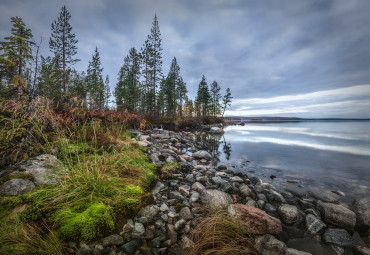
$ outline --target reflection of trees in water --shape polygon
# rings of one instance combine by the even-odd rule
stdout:
[[[231,147],[231,143],[227,143],[224,136],[223,137],[223,151],[227,160],[229,160],[231,155],[232,150]]]
[[[222,145],[222,151],[225,155],[226,159],[229,160],[232,151],[231,148],[231,143],[227,143],[224,136],[220,136],[207,134],[203,134],[201,138],[202,141],[205,145],[207,150],[211,155],[212,156],[211,163],[212,166],[216,167],[220,161],[221,151],[220,149],[219,151],[220,145]]]

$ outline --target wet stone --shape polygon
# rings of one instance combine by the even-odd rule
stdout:
[[[344,229],[334,229],[330,228],[325,231],[323,235],[323,239],[325,243],[333,244],[339,246],[343,247],[347,246],[351,246],[353,245],[353,241],[351,235]]]

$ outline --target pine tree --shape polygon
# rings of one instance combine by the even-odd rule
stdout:
[[[10,36],[4,38],[5,41],[0,42],[0,48],[1,52],[0,59],[0,82],[3,83],[3,78],[7,78],[8,82],[10,82],[15,86],[21,85],[21,89],[26,89],[26,83],[24,77],[23,78],[26,62],[33,59],[32,52],[32,47],[34,44],[33,40],[33,36],[31,30],[26,27],[22,19],[18,17],[12,17],[11,19],[12,27]]]
[[[214,118],[219,114],[220,114],[220,109],[221,107],[220,102],[221,96],[220,91],[221,89],[217,82],[218,81],[213,81],[211,85],[211,91],[210,89],[211,99],[211,113]]]
[[[105,109],[107,110],[109,109],[110,97],[111,95],[109,83],[109,77],[110,76],[106,75],[104,87],[105,94],[104,99],[105,97]]]
[[[77,52],[77,45],[78,40],[75,39],[76,35],[71,32],[72,28],[69,23],[71,16],[67,9],[65,5],[61,9],[58,19],[53,22],[51,26],[52,33],[49,41],[49,45],[51,52],[61,60],[62,86],[64,95],[66,95],[68,88],[67,79],[68,81],[68,69],[79,60],[74,58]]]
[[[199,83],[196,100],[196,103],[195,103],[197,111],[197,115],[198,117],[202,116],[203,117],[207,117],[209,112],[209,108],[210,102],[211,97],[209,91],[205,76],[203,74],[201,82]]]
[[[87,71],[86,80],[88,91],[89,96],[90,106],[93,109],[103,109],[104,105],[104,85],[102,75],[103,68],[101,66],[100,56],[98,50],[97,46],[92,57],[92,61],[89,61],[89,63]]]
[[[176,105],[177,95],[176,90],[178,82],[179,77],[180,67],[178,66],[176,58],[174,57],[171,63],[170,69],[166,79],[164,81],[161,85],[161,90],[163,94],[164,100],[164,105],[166,110],[166,114],[169,116],[175,116],[176,112]]]
[[[227,88],[226,93],[223,97],[222,104],[223,111],[222,116],[223,118],[226,108],[230,106],[231,106],[231,101],[233,97],[232,98],[230,88]]]
[[[119,72],[119,76],[117,85],[114,93],[116,98],[117,109],[125,109],[130,112],[136,112],[140,109],[139,105],[140,101],[140,85],[139,81],[140,73],[140,57],[135,48],[131,48],[129,53],[124,60],[124,64],[121,68]]]
[[[156,91],[162,79],[162,56],[161,39],[161,35],[158,23],[158,20],[156,14],[153,20],[150,36],[148,34],[148,55],[149,53],[148,60],[148,73],[150,76],[149,89],[147,97],[149,102],[148,109],[150,113],[154,114],[156,110]]]
[[[187,98],[187,95],[188,91],[186,87],[186,83],[183,81],[182,77],[179,77],[177,84],[176,91],[178,101],[179,113],[180,116],[183,116],[183,104]]]

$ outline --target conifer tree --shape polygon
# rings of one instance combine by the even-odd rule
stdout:
[[[203,117],[207,117],[209,112],[209,108],[210,102],[211,97],[209,91],[205,76],[203,74],[201,82],[199,83],[196,100],[196,105],[197,113],[198,117],[202,116]]]
[[[210,93],[211,95],[211,104],[210,109],[211,107],[211,113],[214,118],[219,114],[220,114],[220,106],[221,108],[220,102],[221,96],[220,91],[221,89],[217,82],[218,81],[213,81],[211,85]]]
[[[90,60],[89,63],[87,71],[86,80],[88,91],[89,96],[90,106],[93,109],[103,109],[104,105],[104,84],[102,76],[103,67],[102,69],[101,64],[100,57],[97,46],[93,54],[91,62]]]
[[[182,77],[179,77],[177,84],[176,91],[178,103],[179,111],[179,115],[182,116],[183,116],[183,104],[186,100],[187,99],[187,95],[188,91],[186,87],[186,83],[183,81]]]
[[[117,85],[114,93],[116,98],[117,109],[125,109],[130,112],[137,112],[140,108],[139,109],[140,97],[140,85],[139,81],[140,71],[140,58],[135,48],[131,48],[129,53],[124,60],[124,64],[121,68],[119,72],[119,76]]]
[[[0,82],[2,83],[3,78],[7,78],[8,82],[12,82],[14,86],[22,85],[22,89],[26,89],[26,83],[24,77],[24,72],[27,61],[31,60],[33,59],[32,52],[32,45],[34,45],[31,29],[27,29],[22,19],[18,17],[12,17],[11,19],[12,27],[10,36],[4,38],[5,41],[0,42],[0,48],[1,52],[0,59]]]
[[[222,116],[223,118],[226,108],[229,107],[231,105],[231,101],[233,97],[232,98],[230,88],[227,88],[226,93],[223,97],[222,103],[223,113],[222,111]]]
[[[105,109],[107,110],[109,109],[110,97],[111,95],[109,83],[109,77],[110,76],[106,75],[104,86],[105,96],[104,95],[105,101]]]
[[[149,57],[148,58],[148,73],[150,76],[149,89],[147,97],[149,102],[148,109],[150,113],[154,114],[156,110],[156,91],[161,81],[162,77],[162,56],[161,39],[161,35],[159,27],[158,22],[157,16],[155,15],[152,25],[151,32],[148,36],[147,44]]]
[[[79,60],[73,57],[77,54],[77,45],[76,35],[72,33],[72,28],[69,22],[71,16],[67,9],[65,5],[61,9],[58,19],[51,24],[51,28],[52,32],[49,42],[49,46],[52,53],[60,59],[61,65],[62,81],[62,85],[63,93],[66,94],[68,90],[68,76],[68,69]]]
[[[36,94],[44,96],[52,100],[56,100],[60,97],[62,93],[61,84],[61,79],[60,62],[58,57],[51,58],[50,56],[46,57],[41,56],[40,72],[38,78],[38,82],[36,90]]]

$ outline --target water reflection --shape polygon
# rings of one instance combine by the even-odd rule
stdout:
[[[222,152],[225,156],[226,160],[230,160],[231,153],[232,153],[231,145],[232,144],[227,142],[224,135],[213,135],[205,133],[202,133],[198,138],[199,142],[200,140],[202,144],[202,149],[204,149],[208,151],[211,155],[211,164],[214,168],[215,167],[220,163],[220,157],[222,156]]]

